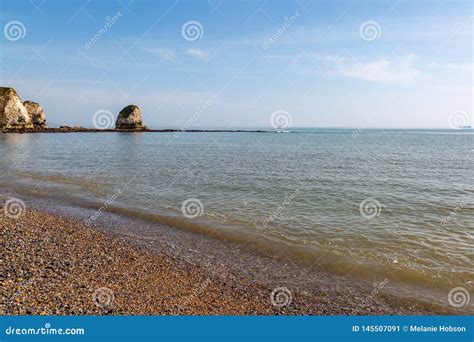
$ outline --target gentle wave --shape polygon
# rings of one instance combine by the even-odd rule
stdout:
[[[465,157],[471,155],[474,140],[467,134],[433,131],[379,130],[314,130],[306,134],[188,134],[177,139],[171,134],[129,135],[125,134],[16,136],[14,140],[0,136],[0,151],[6,158],[0,164],[0,171],[3,175],[0,185],[27,192],[31,195],[55,198],[68,203],[96,210],[112,195],[115,199],[107,208],[108,212],[209,236],[270,255],[281,254],[299,264],[362,278],[389,279],[404,285],[443,291],[456,286],[471,286],[474,275],[471,265],[472,257],[474,197],[473,179],[474,159]],[[181,203],[194,197],[203,204],[203,214],[191,220],[182,216]]]

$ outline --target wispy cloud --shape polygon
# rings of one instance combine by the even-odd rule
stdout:
[[[144,50],[152,54],[156,55],[165,60],[172,61],[174,61],[176,56],[175,52],[171,49],[161,48],[145,48]]]
[[[470,72],[474,72],[474,63],[448,63],[444,64],[436,63],[431,63],[430,66],[434,68],[446,69],[450,70],[463,71]]]
[[[199,59],[203,61],[209,61],[209,52],[201,49],[189,48],[186,51],[187,54],[192,57]]]
[[[267,55],[266,58],[282,61],[305,73],[314,72],[363,80],[370,82],[383,83],[409,83],[414,81],[420,75],[421,71],[416,65],[416,55],[410,55],[400,58],[379,58],[368,60],[364,60],[351,57],[343,57],[336,55],[324,55],[308,53],[293,55]]]
[[[398,60],[388,59],[380,59],[372,61],[361,62],[355,59],[333,58],[333,70],[338,74],[348,77],[374,82],[383,83],[406,83],[413,82],[421,72],[415,65],[415,56],[411,55]]]

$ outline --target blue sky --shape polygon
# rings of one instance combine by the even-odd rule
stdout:
[[[50,125],[68,124],[92,127],[94,113],[104,109],[116,115],[125,105],[135,104],[141,107],[145,123],[152,127],[270,127],[272,113],[281,110],[290,113],[293,127],[450,127],[453,113],[462,112],[461,120],[472,122],[473,114],[472,55],[474,14],[471,1],[409,1],[391,0],[369,1],[235,1],[221,0],[199,1],[157,1],[137,0],[105,1],[1,0],[0,18],[4,33],[1,39],[1,85],[15,87],[23,100],[35,100],[44,107]],[[21,22],[21,36],[18,40],[5,31],[11,21]],[[198,37],[183,35],[183,25],[191,21],[197,22]]]

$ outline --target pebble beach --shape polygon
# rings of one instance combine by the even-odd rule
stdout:
[[[245,283],[218,277],[203,269],[133,244],[118,235],[107,234],[93,230],[74,220],[49,213],[32,210],[28,210],[19,218],[6,217],[3,209],[0,213],[2,255],[0,267],[1,295],[0,314],[5,315],[227,315],[256,315],[387,314],[442,314],[450,311],[440,308],[430,308],[413,304],[409,305],[385,298],[374,298],[362,306],[336,293],[294,293],[281,304],[281,298],[271,299],[272,289],[257,283]]]

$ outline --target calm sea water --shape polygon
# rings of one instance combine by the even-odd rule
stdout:
[[[386,130],[307,129],[284,133],[191,133],[23,134],[0,134],[1,174],[0,186],[40,196],[49,196],[79,205],[107,208],[131,217],[144,213],[158,222],[163,220],[185,228],[207,227],[201,231],[275,254],[282,254],[313,266],[363,278],[374,276],[420,287],[444,290],[459,286],[472,289],[474,278],[474,132],[470,130]]]

